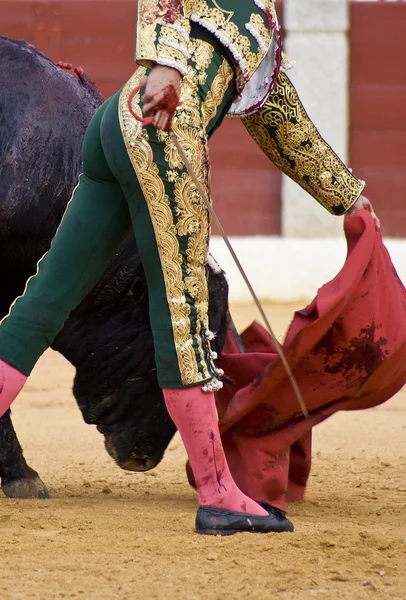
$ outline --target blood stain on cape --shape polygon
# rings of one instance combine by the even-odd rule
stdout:
[[[347,375],[353,368],[366,374],[361,378],[361,386],[369,379],[390,352],[384,347],[388,344],[388,340],[382,337],[375,340],[376,327],[373,322],[368,328],[361,329],[359,337],[351,339],[348,346],[344,351],[340,359],[333,365],[325,367],[325,371],[332,374],[336,374],[341,373]]]

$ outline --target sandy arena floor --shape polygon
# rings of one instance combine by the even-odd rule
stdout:
[[[144,474],[127,473],[118,469],[104,450],[102,436],[94,429],[84,424],[71,394],[72,368],[62,357],[50,351],[41,360],[14,409],[14,421],[29,462],[37,470],[50,489],[52,501],[16,501],[0,497],[0,600],[51,600],[63,598],[90,600],[142,599],[187,600],[256,600],[357,599],[377,598],[406,599],[406,389],[383,406],[369,411],[338,414],[315,430],[313,470],[306,503],[292,506],[289,514],[296,527],[296,533],[269,536],[237,535],[229,538],[196,536],[193,532],[196,499],[184,476],[185,455],[179,439],[175,439],[157,470]],[[283,333],[295,307],[267,306],[268,312],[278,332]],[[248,324],[255,313],[252,307],[240,307],[233,312],[238,327]]]

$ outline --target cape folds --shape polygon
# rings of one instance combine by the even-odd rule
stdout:
[[[310,418],[306,420],[302,414],[288,378],[276,353],[269,335],[258,323],[254,323],[241,335],[247,352],[239,355],[230,336],[219,363],[234,385],[226,385],[217,395],[223,440],[232,473],[241,489],[256,500],[266,500],[285,511],[288,501],[303,499],[311,462],[311,428],[339,410],[357,410],[375,406],[386,401],[406,383],[406,291],[396,272],[379,233],[375,231],[373,220],[367,211],[360,211],[345,218],[345,230],[348,252],[345,264],[336,277],[320,289],[314,301],[295,314],[284,343],[284,348],[310,413]]]

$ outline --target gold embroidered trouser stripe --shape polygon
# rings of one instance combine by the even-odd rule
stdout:
[[[144,128],[133,118],[128,108],[128,99],[131,92],[139,83],[146,73],[140,68],[122,90],[119,103],[119,118],[127,151],[147,205],[156,241],[165,288],[181,382],[185,386],[208,381],[217,374],[210,349],[210,335],[208,319],[208,297],[206,265],[210,228],[209,216],[207,210],[168,135],[152,127]],[[191,58],[189,76],[183,78],[181,86],[181,103],[173,122],[173,128],[199,179],[209,194],[209,162],[207,142],[210,126],[217,126],[234,95],[234,72],[228,61],[206,41],[193,39],[190,45]],[[133,100],[132,110],[141,116],[140,93]]]

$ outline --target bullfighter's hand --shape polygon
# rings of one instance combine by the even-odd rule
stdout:
[[[365,196],[361,195],[352,207],[348,210],[346,214],[352,214],[358,211],[363,209],[369,211],[373,218],[375,225],[376,230],[379,231],[380,229],[380,221],[375,212],[371,203]]]
[[[146,83],[145,92],[142,99],[143,105],[143,112],[146,114],[153,113],[155,118],[153,123],[156,127],[167,131],[170,129],[172,120],[176,109],[179,104],[181,74],[175,69],[160,65],[155,65],[148,76]]]

